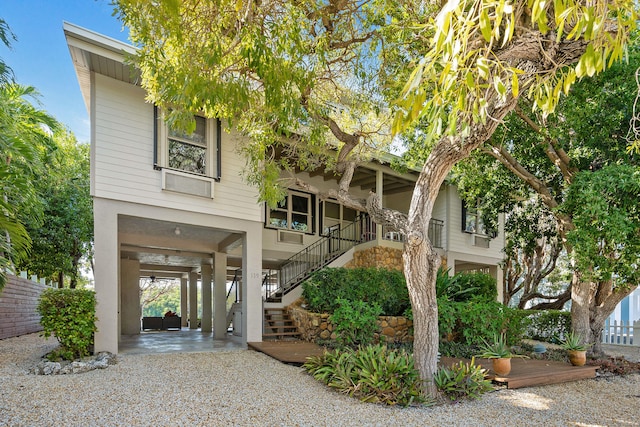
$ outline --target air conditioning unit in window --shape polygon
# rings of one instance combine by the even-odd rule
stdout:
[[[490,246],[490,239],[489,237],[485,235],[471,234],[471,242],[472,246],[474,246],[482,248],[489,248]]]
[[[194,175],[167,169],[162,169],[162,189],[175,192],[209,198],[214,198],[214,180],[211,178]]]
[[[278,242],[287,243],[299,244],[303,244],[304,240],[303,239],[303,235],[300,233],[289,232],[280,230],[278,232]]]

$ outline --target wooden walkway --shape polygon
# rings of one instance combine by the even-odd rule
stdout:
[[[285,340],[281,341],[247,342],[249,348],[266,354],[284,363],[301,364],[306,362],[307,357],[312,356],[319,356],[323,354],[325,349],[317,344],[303,341],[293,340]]]
[[[511,362],[512,369],[508,376],[497,376],[491,369],[491,361],[486,359],[476,359],[476,363],[487,369],[487,377],[495,382],[506,384],[508,388],[512,389],[524,387],[561,383],[591,378],[595,378],[596,374],[597,366],[588,366],[576,367],[568,363],[544,360],[513,358]],[[442,365],[451,365],[462,359],[448,358],[444,357],[440,359]]]
[[[482,365],[487,371],[487,377],[495,382],[505,384],[509,389],[560,383],[596,377],[597,366],[589,366],[575,367],[567,363],[543,360],[512,358],[512,370],[508,376],[500,377],[495,375],[491,370],[491,361],[486,359],[476,359],[476,363]],[[322,355],[325,349],[314,343],[292,340],[274,341],[252,342],[247,343],[249,348],[266,354],[284,363],[301,364],[305,363],[308,356]],[[451,365],[461,360],[452,358],[441,357],[441,365]]]

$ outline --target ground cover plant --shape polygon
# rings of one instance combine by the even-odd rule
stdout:
[[[316,379],[341,392],[367,402],[406,406],[419,403],[434,403],[424,398],[418,372],[415,368],[412,355],[400,349],[391,349],[383,345],[373,345],[356,349],[346,348],[327,352],[322,356],[311,357],[304,365],[305,369]]]
[[[485,370],[480,366],[475,364],[475,358],[472,358],[470,362],[466,362],[461,361],[449,367],[444,366],[439,369],[434,377],[434,381],[438,389],[450,400],[455,401],[465,398],[477,399],[483,394],[493,389],[493,387],[490,380],[485,379]]]

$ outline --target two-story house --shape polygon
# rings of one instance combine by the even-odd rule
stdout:
[[[292,186],[285,200],[272,210],[259,202],[257,191],[243,181],[241,174],[245,161],[234,149],[242,135],[224,131],[219,120],[196,117],[196,131],[189,136],[169,129],[162,118],[162,111],[145,101],[145,93],[139,84],[139,75],[126,59],[136,53],[134,47],[65,22],[64,31],[91,122],[91,193],[94,204],[95,226],[95,287],[97,298],[98,331],[95,337],[95,350],[117,352],[121,336],[140,333],[139,282],[141,277],[180,278],[182,325],[197,328],[196,307],[202,301],[201,331],[213,331],[216,338],[225,339],[230,316],[234,319],[234,332],[246,342],[263,340],[263,305],[287,305],[300,294],[299,280],[310,270],[326,264],[336,266],[352,263],[357,254],[379,247],[401,253],[404,236],[396,231],[374,224],[365,215],[331,200],[324,200]],[[430,236],[452,273],[468,270],[485,270],[495,276],[501,289],[502,274],[498,265],[502,258],[503,226],[495,237],[484,236],[478,211],[464,208],[454,185],[444,184],[433,213]],[[383,206],[407,212],[417,172],[398,173],[382,158],[359,167],[352,182],[351,190],[355,195],[365,197],[372,189],[382,196]],[[299,174],[317,188],[326,189],[336,185],[335,177],[319,171]],[[238,278],[238,302],[234,307],[234,317],[228,314],[227,293],[233,277]]]

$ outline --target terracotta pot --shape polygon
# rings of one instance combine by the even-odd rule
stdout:
[[[568,354],[569,358],[570,361],[573,366],[583,366],[586,362],[586,350],[568,350]]]
[[[492,368],[495,374],[499,376],[505,376],[509,374],[511,370],[511,358],[497,358],[492,360]]]

